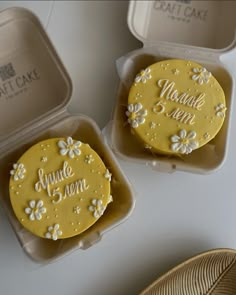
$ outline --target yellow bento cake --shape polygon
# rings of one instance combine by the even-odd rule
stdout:
[[[128,122],[134,134],[140,139],[140,143],[146,148],[158,153],[165,154],[188,154],[197,149],[203,146],[215,137],[220,130],[224,122],[226,109],[225,94],[220,84],[206,68],[193,61],[175,59],[170,60],[165,60],[151,65],[137,74],[129,92],[126,114]]]
[[[54,138],[42,141],[34,145],[25,152],[15,164],[10,172],[11,176],[9,185],[10,199],[16,217],[23,226],[32,233],[42,238],[46,238],[54,240],[68,238],[80,234],[90,227],[102,216],[108,205],[112,200],[111,193],[111,174],[98,154],[87,144],[68,137],[66,138]]]

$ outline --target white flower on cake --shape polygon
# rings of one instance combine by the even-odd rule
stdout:
[[[206,138],[206,140],[210,138],[210,134],[209,133],[205,133],[203,136],[205,140]]]
[[[180,71],[177,69],[173,69],[172,72],[174,75],[179,75]]]
[[[36,203],[36,201],[35,200],[31,200],[29,203],[29,207],[25,208],[25,213],[29,215],[29,219],[32,221],[36,220],[34,219],[41,220],[42,216],[42,214],[46,213],[46,209],[47,208],[43,207],[43,202],[44,201],[40,200]]]
[[[13,166],[13,170],[10,171],[10,173],[13,177],[15,181],[17,181],[24,178],[26,170],[23,164],[22,163],[16,164],[16,162]]]
[[[147,116],[147,112],[148,113],[146,109],[142,109],[143,107],[141,103],[136,103],[138,104],[129,104],[128,107],[128,111],[126,111],[126,114],[128,118],[128,122],[133,128],[137,128],[139,125],[144,123],[145,121],[145,116]]]
[[[90,154],[91,155],[87,155],[86,154],[85,159],[84,161],[88,164],[91,164],[94,160],[93,156]]]
[[[192,77],[192,80],[194,80],[198,82],[198,84],[202,85],[203,83],[207,84],[208,83],[211,76],[211,73],[206,70],[206,68],[194,68],[191,70],[195,73]]]
[[[109,197],[108,203],[109,203],[113,202],[113,198],[111,194]]]
[[[216,116],[224,118],[225,114],[226,108],[224,104],[221,103],[219,104],[215,107],[216,112]]]
[[[80,214],[81,208],[78,206],[77,206],[73,208],[73,212],[77,214]]]
[[[104,177],[110,181],[111,181],[111,177],[112,175],[107,168],[106,171],[104,175]]]
[[[46,162],[48,161],[47,157],[43,157],[41,158],[41,162],[47,163]]]
[[[148,144],[146,144],[144,145],[145,149],[152,149],[152,147]]]
[[[156,128],[156,123],[155,122],[151,122],[150,125],[151,130],[152,129]]]
[[[135,81],[136,83],[143,82],[141,83],[146,83],[147,81],[148,80],[152,78],[151,73],[150,75],[151,69],[149,68],[144,69],[146,70],[141,70],[141,71],[137,76],[136,74]]]
[[[60,154],[63,156],[68,154],[69,157],[72,158],[77,155],[78,157],[81,153],[81,150],[78,148],[81,146],[81,142],[79,141],[72,141],[74,140],[70,137],[69,136],[66,140],[66,142],[61,140],[61,141],[58,142],[58,146],[60,149]]]
[[[48,231],[45,235],[46,238],[55,240],[59,239],[57,238],[62,235],[62,231],[60,230],[59,229],[60,225],[59,227],[59,224],[55,224],[54,226],[50,226],[48,227]]]
[[[198,145],[199,145],[197,141],[193,141],[196,136],[197,135],[195,131],[189,131],[187,134],[187,131],[183,129],[184,130],[180,130],[179,135],[173,135],[171,138],[171,142],[172,142],[171,146],[171,150],[175,152],[179,152],[182,154],[188,154],[198,147]]]
[[[88,209],[91,212],[93,212],[93,216],[96,218],[98,218],[102,216],[105,210],[105,206],[104,208],[102,200],[98,199],[94,199],[90,202],[93,204],[89,206]]]

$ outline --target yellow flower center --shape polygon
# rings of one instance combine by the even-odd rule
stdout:
[[[143,77],[145,76],[145,71],[141,71],[140,75]]]
[[[69,145],[68,149],[69,147],[69,150],[74,150],[74,145]]]
[[[133,120],[136,118],[136,114],[133,112],[132,112],[129,117],[132,121]]]
[[[189,144],[189,140],[186,138],[185,138],[181,140],[182,144],[187,145]]]

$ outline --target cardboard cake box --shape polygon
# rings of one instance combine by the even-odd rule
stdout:
[[[128,25],[133,35],[143,43],[143,47],[131,52],[117,60],[117,69],[120,81],[117,98],[112,120],[108,126],[107,131],[110,145],[116,154],[126,160],[149,165],[156,170],[164,172],[173,172],[177,170],[195,173],[206,174],[218,170],[223,164],[227,155],[232,107],[234,93],[236,68],[229,57],[235,56],[235,19],[234,12],[236,8],[236,1],[176,1],[157,0],[155,1],[130,1],[128,16]],[[223,126],[217,136],[202,147],[189,154],[178,157],[172,157],[149,152],[143,146],[131,132],[130,126],[127,122],[126,110],[127,110],[129,90],[136,76],[140,71],[157,62],[164,61],[170,59],[182,59],[188,61],[195,61],[210,71],[219,82],[225,93],[227,112]]]
[[[128,218],[134,206],[134,201],[131,186],[122,172],[109,147],[104,143],[101,131],[93,120],[83,115],[72,116],[67,111],[67,106],[70,101],[72,86],[70,78],[67,73],[50,41],[38,19],[30,11],[20,8],[11,8],[0,12],[0,121],[0,149],[1,153],[0,162],[1,167],[0,176],[1,181],[0,192],[0,203],[5,208],[11,224],[24,251],[33,259],[39,262],[44,262],[59,258],[69,252],[79,248],[85,249],[99,241],[103,234]],[[99,155],[111,172],[113,177],[111,187],[113,202],[109,205],[104,214],[95,224],[83,233],[70,238],[54,241],[37,237],[23,228],[13,212],[9,197],[9,180],[11,167],[30,146],[45,139],[68,136],[89,144]]]

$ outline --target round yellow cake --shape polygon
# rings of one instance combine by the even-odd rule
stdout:
[[[226,110],[225,95],[223,90],[219,83],[207,69],[193,61],[181,60],[174,59],[172,60],[165,60],[151,65],[137,74],[128,96],[128,108],[125,115],[128,117],[128,122],[136,135],[147,149],[164,154],[189,154],[194,150],[201,147],[214,138],[221,128],[223,124]]]
[[[40,237],[54,240],[72,237],[81,233],[94,224],[103,214],[108,204],[112,201],[110,185],[112,175],[96,152],[87,144],[69,138],[56,138],[50,139],[37,143],[24,153],[10,172],[11,176],[9,186],[11,203],[16,216],[20,222],[27,230]]]

